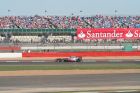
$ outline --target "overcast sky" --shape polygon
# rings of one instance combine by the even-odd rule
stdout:
[[[117,10],[116,14],[119,15],[140,15],[140,0],[0,0],[0,16],[11,15],[36,15],[34,14],[41,15],[71,15],[72,13],[75,15],[94,15],[98,14],[107,15],[115,15],[115,10]],[[46,10],[47,12],[44,11]],[[83,12],[80,12],[81,11]]]

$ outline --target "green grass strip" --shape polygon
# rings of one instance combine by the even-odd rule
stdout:
[[[0,66],[0,71],[8,71],[23,70],[78,70],[76,69],[83,70],[95,70],[110,69],[140,69],[140,65],[138,64],[127,64],[129,65],[125,64],[109,64],[105,65],[107,64],[102,65],[98,64],[94,65],[81,65],[75,64],[77,65],[37,65],[39,66],[35,65],[28,65],[30,66],[24,65],[23,66],[21,65],[8,66],[6,65]]]

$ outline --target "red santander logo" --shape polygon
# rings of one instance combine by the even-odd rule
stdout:
[[[81,38],[85,38],[85,36],[86,36],[83,32],[82,30],[79,34],[78,32],[78,38],[83,39]]]
[[[131,38],[129,37],[133,37],[133,35],[130,30],[129,30],[127,34],[126,33],[126,37]]]

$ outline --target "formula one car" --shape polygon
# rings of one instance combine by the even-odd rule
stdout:
[[[83,61],[82,58],[83,57],[71,56],[67,58],[60,58],[56,59],[56,62],[82,62]]]

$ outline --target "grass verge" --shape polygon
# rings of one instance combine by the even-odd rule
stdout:
[[[76,69],[81,70],[96,70],[111,69],[140,69],[140,65],[138,64],[103,64],[105,65],[100,64],[90,65],[92,64],[88,65],[82,65],[76,64],[72,64],[70,65],[14,65],[10,66],[6,65],[1,65],[0,67],[0,71],[9,71],[24,70],[78,70]]]

